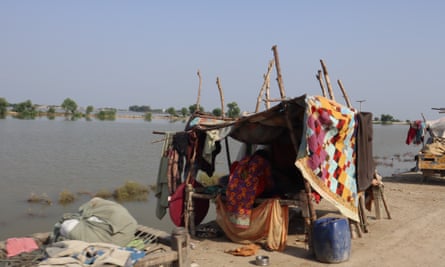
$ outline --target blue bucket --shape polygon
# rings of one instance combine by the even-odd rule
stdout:
[[[316,259],[322,262],[329,263],[337,263],[349,260],[351,249],[351,234],[348,220],[345,218],[339,218],[327,217],[325,218],[321,218],[315,221],[312,228],[312,244]]]

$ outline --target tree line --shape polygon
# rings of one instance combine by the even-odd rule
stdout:
[[[27,119],[32,119],[38,116],[46,115],[47,117],[51,119],[58,115],[56,111],[56,106],[52,105],[48,106],[48,109],[44,112],[36,110],[36,106],[29,100],[19,103],[14,104],[8,103],[6,99],[0,97],[0,118],[5,118],[8,113],[8,108],[10,108],[16,118]],[[92,105],[87,106],[84,113],[80,112],[77,104],[72,98],[66,98],[59,106],[64,110],[63,115],[68,118],[73,119],[84,117],[88,119],[93,116],[101,120],[115,120],[117,110],[113,108],[106,108],[98,110],[95,114],[93,114],[94,108]],[[129,106],[129,111],[144,113],[144,119],[150,121],[153,113],[166,113],[172,117],[185,117],[197,112],[195,111],[205,112],[204,106],[193,104],[187,108],[183,107],[179,109],[172,107],[165,109],[153,109],[148,105],[133,105]],[[227,104],[227,111],[223,116],[230,118],[238,118],[240,115],[240,109],[235,101]],[[395,119],[391,114],[381,114],[381,117],[374,117],[374,121],[377,121],[383,124],[390,124],[394,122],[400,122],[400,120]],[[221,117],[223,114],[221,108],[214,108],[211,112],[207,112],[214,116]]]
[[[42,116],[46,115],[48,118],[52,119],[61,114],[55,110],[59,107],[63,110],[62,115],[73,120],[79,118],[84,117],[88,119],[94,116],[95,117],[102,120],[115,120],[117,110],[113,108],[104,108],[100,109],[93,115],[94,107],[90,105],[86,107],[85,112],[81,112],[76,102],[70,98],[66,98],[59,106],[53,105],[49,105],[45,111],[37,110],[37,105],[33,104],[31,100],[27,100],[23,102],[14,104],[10,103],[4,98],[0,98],[0,118],[5,118],[8,114],[8,107],[12,112],[13,116],[20,119],[32,119],[38,116]],[[147,105],[133,105],[129,106],[129,111],[144,113],[145,120],[151,120],[153,113],[166,113],[171,117],[185,117],[197,112],[195,111],[205,112],[204,107],[193,104],[187,108],[185,107],[178,109],[171,107],[164,110],[162,109],[151,109],[151,107]],[[224,115],[230,118],[236,118],[240,116],[240,109],[235,101],[227,104],[228,111]],[[215,108],[209,113],[215,116],[223,116],[221,108]]]

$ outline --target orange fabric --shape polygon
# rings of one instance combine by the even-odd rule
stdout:
[[[267,200],[258,206],[252,209],[250,227],[246,229],[241,229],[236,227],[230,222],[227,210],[224,203],[219,196],[216,199],[216,211],[217,213],[216,220],[218,224],[223,230],[228,238],[234,242],[245,244],[256,242],[265,242],[266,247],[271,250],[276,250],[281,251],[285,249],[287,240],[288,226],[288,206],[281,206],[278,199],[271,199]]]
[[[224,251],[226,252],[224,253],[228,253],[235,256],[250,256],[255,255],[259,248],[261,248],[257,245],[255,244],[251,244],[231,250]]]

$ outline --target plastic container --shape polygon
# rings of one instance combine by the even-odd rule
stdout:
[[[319,261],[327,263],[337,263],[349,260],[351,249],[351,234],[348,220],[345,218],[339,218],[327,217],[325,218],[321,218],[315,221],[312,228],[312,244],[316,259]]]

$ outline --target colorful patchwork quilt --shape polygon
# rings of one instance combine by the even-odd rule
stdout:
[[[305,179],[309,182],[313,189],[319,193],[322,197],[335,205],[343,215],[355,221],[359,221],[358,210],[358,200],[356,176],[356,156],[355,152],[357,123],[356,122],[356,111],[321,96],[306,97],[306,115],[305,135],[302,137],[307,145],[300,147],[299,155],[306,155],[296,160],[295,164],[301,171]]]

